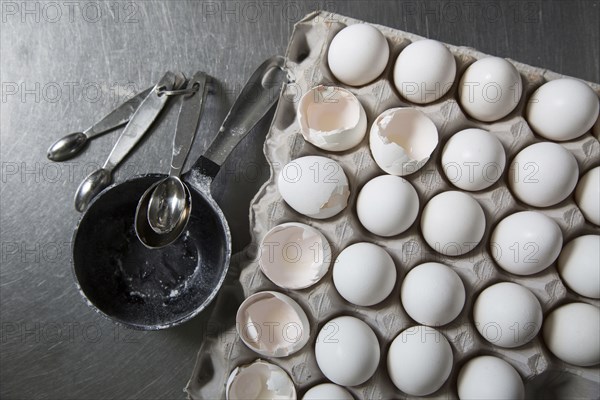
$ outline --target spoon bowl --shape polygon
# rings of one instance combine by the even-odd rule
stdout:
[[[153,183],[142,195],[136,208],[134,221],[135,231],[138,237],[144,246],[151,249],[160,248],[168,245],[174,242],[185,230],[188,224],[191,215],[192,207],[192,195],[186,184],[182,182],[182,188],[185,190],[183,195],[185,203],[179,218],[176,219],[172,229],[164,232],[159,232],[151,226],[149,217],[150,213],[151,202],[157,189],[159,189],[171,176]]]
[[[186,225],[190,214],[189,209],[191,205],[189,191],[179,177],[175,176],[170,176],[157,184],[150,196],[147,213],[148,222],[151,228],[157,233],[162,234],[166,234],[172,231],[177,227]]]

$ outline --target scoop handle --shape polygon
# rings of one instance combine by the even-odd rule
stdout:
[[[279,92],[283,83],[287,82],[287,73],[285,73],[285,58],[281,56],[273,56],[261,64],[249,79],[227,115],[217,135],[205,153],[198,159],[193,168],[205,175],[214,178],[229,155],[239,143],[266,114],[279,97]]]

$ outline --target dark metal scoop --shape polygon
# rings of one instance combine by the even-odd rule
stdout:
[[[115,321],[137,329],[150,330],[164,329],[184,322],[201,312],[215,297],[227,273],[231,252],[231,236],[227,222],[221,210],[210,194],[210,184],[231,151],[268,111],[278,98],[272,89],[279,88],[287,78],[284,69],[285,58],[276,56],[267,60],[253,74],[227,116],[216,138],[206,152],[183,178],[188,184],[194,205],[188,225],[182,235],[170,245],[157,249],[149,249],[138,240],[133,224],[138,200],[147,188],[166,176],[153,174],[134,178],[117,185],[112,185],[97,196],[82,216],[74,233],[73,246],[73,272],[80,292],[95,310]]]

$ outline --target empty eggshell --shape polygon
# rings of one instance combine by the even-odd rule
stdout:
[[[299,103],[297,116],[301,132],[306,141],[324,150],[331,151],[342,151],[347,150],[359,144],[365,136],[367,128],[367,120],[365,110],[356,96],[349,91],[340,87],[320,85],[311,89],[303,95]]]
[[[470,65],[464,73],[458,87],[458,96],[460,104],[467,114],[478,120],[486,122],[496,121],[508,115],[519,103],[522,93],[522,82],[520,74],[512,64],[503,58],[495,57],[485,57]]]
[[[425,326],[414,326],[403,331],[394,339],[388,351],[387,364],[389,376],[396,387],[411,396],[425,396],[438,390],[448,378],[451,372],[453,363],[453,354],[450,345],[445,337],[438,330]]]
[[[435,251],[448,256],[455,256],[464,254],[472,250],[482,239],[485,229],[485,215],[479,203],[468,194],[456,191],[449,191],[441,193],[430,199],[423,210],[421,218],[421,231],[425,240]]]
[[[509,171],[509,184],[513,194],[520,200],[529,205],[536,207],[547,207],[555,205],[567,198],[576,186],[578,178],[578,165],[574,156],[567,150],[559,144],[548,142],[542,142],[533,144],[521,150],[512,161]]]
[[[263,291],[251,295],[240,305],[236,317],[236,328],[239,336],[248,347],[259,354],[270,357],[284,357],[299,351],[308,341],[310,333],[309,321],[305,313],[295,300],[281,293],[270,291]]]
[[[414,267],[405,277],[400,290],[402,304],[409,316],[419,323],[430,326],[441,326],[451,322],[459,315],[463,308],[465,300],[465,290],[464,285],[457,273],[443,263],[429,262]]]
[[[600,363],[600,310],[596,306],[581,302],[563,305],[549,313],[545,321],[543,331],[544,342],[555,356],[568,363],[579,366],[587,367],[596,365]]]
[[[541,306],[538,300],[530,290],[518,284],[510,282],[501,282],[488,287],[479,294],[473,306],[473,317],[476,328],[484,339],[495,345],[506,348],[513,348],[521,346],[532,340],[538,333],[542,325],[543,314]]]
[[[343,29],[335,35],[331,42],[327,56],[329,68],[335,77],[344,84],[355,86],[360,86],[371,82],[383,72],[389,59],[389,46],[386,39],[380,31],[371,25],[362,23],[349,26]]]
[[[336,215],[346,207],[350,192],[347,177],[339,163],[329,158],[318,156],[305,156],[291,161],[282,168],[278,177],[277,186],[281,195],[287,204],[298,212],[311,218],[324,219]]]
[[[354,400],[353,396],[344,388],[338,385],[330,383],[323,383],[315,386],[308,390],[303,397],[302,400]]]
[[[318,366],[323,373],[330,381],[343,386],[354,386],[364,383],[376,372],[380,359],[380,349],[377,337],[369,325],[357,318],[348,316],[342,316],[333,319],[326,323],[321,329],[316,340],[315,349],[315,355]]]
[[[226,388],[226,400],[296,400],[296,389],[290,377],[283,369],[278,366],[257,358],[253,363],[237,367],[231,373],[227,381]]]
[[[554,80],[546,83],[536,90],[529,100],[526,112],[527,122],[536,133],[550,140],[561,141],[573,140],[590,130],[598,118],[599,110],[599,100],[595,92],[585,83],[576,79],[568,78]]]
[[[550,266],[558,258],[563,242],[562,231],[556,222],[542,213],[531,211],[523,211],[505,217],[495,228],[490,239],[491,255],[500,267],[509,272],[518,275],[531,275],[539,272]]]
[[[505,152],[501,143],[493,134],[481,129],[472,128],[459,131],[448,140],[442,152],[442,167],[445,175],[452,184],[461,189],[471,191],[483,190],[496,182],[504,171],[506,160]]]
[[[362,242],[348,246],[338,255],[333,268],[333,281],[337,290],[344,299],[359,306],[369,306],[382,302],[391,292],[395,284],[397,275],[395,264],[390,255],[381,247],[371,243]]]
[[[452,53],[440,42],[428,39],[424,39],[412,43],[402,50],[397,59],[394,68],[394,84],[401,95],[409,101],[420,104],[436,101],[449,91],[453,84],[456,72],[456,64]]]
[[[583,175],[576,187],[575,196],[575,200],[585,219],[594,224],[600,226],[600,167],[595,167]]]
[[[438,132],[434,123],[422,112],[413,108],[393,108],[385,111],[376,118],[370,130],[369,145],[374,159],[380,168],[389,174],[401,176],[413,173],[420,169],[428,160],[438,143]]]
[[[585,235],[576,238],[566,244],[562,250],[558,259],[557,268],[561,278],[570,289],[583,296],[600,299],[600,235]]]
[[[461,400],[515,400],[524,399],[525,395],[524,385],[522,379],[517,371],[507,362],[497,357],[489,356],[479,356],[468,361],[461,369],[458,376],[457,383],[458,395]]]
[[[331,260],[331,247],[323,234],[316,229],[304,224],[291,222],[276,226],[267,233],[261,242],[259,264],[262,271],[271,281],[280,287],[287,289],[301,289],[309,287],[319,281],[328,271]]]
[[[362,225],[368,230],[376,235],[388,237],[399,234],[407,230],[417,218],[419,207],[419,200],[418,195],[412,184],[402,177],[388,175],[382,175],[372,179],[365,184],[359,193],[357,200],[357,215]]]

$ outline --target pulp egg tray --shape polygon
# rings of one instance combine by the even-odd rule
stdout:
[[[390,46],[390,58],[385,71],[376,81],[358,88],[343,85],[336,81],[327,66],[328,46],[334,35],[344,27],[362,21],[322,11],[310,14],[296,24],[287,49],[287,62],[293,81],[283,88],[274,119],[263,150],[271,167],[271,176],[251,202],[250,217],[253,242],[245,251],[233,258],[229,277],[218,298],[191,378],[186,389],[191,399],[224,399],[226,382],[232,370],[262,357],[248,348],[237,335],[234,321],[237,308],[243,299],[256,292],[267,290],[282,292],[296,300],[310,320],[310,340],[300,351],[288,357],[266,359],[285,370],[293,380],[299,400],[310,387],[327,381],[316,363],[314,348],[317,334],[327,321],[341,315],[355,316],[368,324],[377,335],[382,353],[375,375],[361,385],[347,388],[356,399],[387,399],[408,397],[395,387],[389,377],[385,362],[390,343],[404,329],[418,324],[401,307],[399,288],[405,275],[416,265],[430,261],[443,262],[459,274],[466,288],[466,301],[461,314],[450,324],[437,328],[450,342],[454,358],[453,369],[445,384],[428,398],[457,398],[456,379],[461,366],[476,355],[494,355],[507,361],[519,372],[525,384],[526,397],[561,397],[600,398],[600,367],[583,368],[567,364],[554,357],[544,345],[540,333],[526,345],[513,349],[497,347],[487,342],[476,330],[472,317],[473,302],[483,289],[502,280],[516,282],[530,289],[539,300],[545,315],[559,304],[580,300],[600,307],[599,301],[581,297],[565,287],[558,274],[555,263],[540,273],[530,276],[510,275],[496,266],[489,252],[489,237],[496,224],[504,217],[518,211],[533,209],[516,200],[507,185],[510,160],[524,147],[543,140],[532,132],[524,118],[526,101],[537,87],[550,80],[561,78],[559,74],[512,61],[523,79],[523,95],[516,109],[500,121],[485,123],[468,118],[457,102],[457,83],[467,66],[486,55],[471,48],[447,45],[457,62],[457,74],[453,88],[437,102],[422,106],[408,103],[399,96],[392,81],[393,64],[402,48],[423,37],[374,24],[386,37]],[[296,108],[301,95],[318,84],[342,86],[355,94],[365,108],[369,127],[380,113],[392,107],[414,107],[424,112],[438,128],[440,142],[428,162],[417,172],[404,177],[416,188],[420,201],[420,215],[407,232],[388,238],[373,235],[360,225],[356,213],[357,193],[367,181],[384,173],[376,164],[370,153],[367,134],[360,145],[341,153],[325,152],[303,140],[296,117]],[[399,274],[393,291],[383,302],[371,307],[354,306],[343,299],[333,286],[331,270],[316,284],[306,289],[287,290],[277,287],[260,271],[258,246],[266,233],[276,225],[293,221],[307,224],[321,231],[331,244],[332,260],[348,245],[364,241],[383,246],[394,260]],[[447,190],[458,190],[447,181],[440,164],[441,150],[450,135],[467,128],[480,128],[491,132],[500,140],[506,150],[507,166],[498,182],[483,191],[469,192],[483,208],[487,220],[484,237],[475,249],[461,256],[444,256],[428,246],[420,233],[419,220],[423,207],[434,195]],[[286,204],[277,190],[276,179],[283,166],[291,160],[308,155],[321,155],[339,162],[348,176],[351,194],[347,208],[335,216],[324,220],[311,219],[296,212]],[[563,244],[582,234],[599,233],[599,229],[586,222],[571,196],[554,207],[535,209],[558,223],[563,233]],[[576,140],[560,143],[576,157],[581,175],[599,163],[598,121],[592,131]],[[600,93],[600,84],[589,83],[596,93]]]

